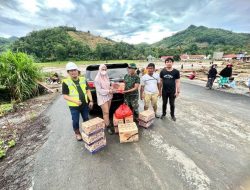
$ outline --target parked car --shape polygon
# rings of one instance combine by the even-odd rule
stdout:
[[[99,65],[88,65],[86,69],[86,79],[92,94],[93,100],[94,105],[92,110],[91,110],[90,114],[96,113],[101,111],[101,108],[97,105],[97,101],[96,90],[94,84],[94,80],[97,74],[99,69]],[[115,63],[113,64],[106,64],[109,78],[111,82],[124,82],[124,75],[128,73],[127,68],[128,68],[128,64],[126,63]],[[124,102],[124,95],[120,93],[114,93],[113,96],[110,112],[110,116],[112,116],[112,115],[117,108]]]

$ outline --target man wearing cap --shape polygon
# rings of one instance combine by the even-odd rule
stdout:
[[[86,121],[90,118],[88,116],[89,114],[89,110],[88,108],[92,109],[93,105],[93,101],[91,93],[89,89],[85,78],[79,76],[79,70],[76,64],[72,62],[68,62],[66,66],[67,73],[70,74],[68,78],[63,80],[62,89],[62,93],[65,100],[66,100],[70,110],[72,118],[73,127],[74,133],[75,131],[76,139],[81,142],[82,138],[79,129],[79,119],[80,113],[84,121]]]
[[[137,68],[135,63],[131,63],[128,68],[128,75],[127,73],[124,77],[125,86],[124,95],[124,101],[133,111],[135,119],[136,118],[138,118],[139,112],[138,110],[139,106],[138,102],[139,96],[138,88],[139,88],[140,83],[140,79],[138,75],[136,74],[136,70]]]

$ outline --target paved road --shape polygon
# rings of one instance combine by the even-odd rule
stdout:
[[[173,123],[168,116],[165,120],[156,120],[153,127],[147,130],[140,128],[140,141],[136,143],[120,144],[117,136],[107,136],[108,146],[98,154],[92,155],[85,150],[82,142],[76,142],[72,133],[70,115],[66,105],[60,96],[47,112],[51,116],[50,131],[48,140],[37,154],[33,177],[33,189],[37,190],[44,189],[64,189],[68,190],[87,189],[100,189],[104,190],[117,189],[168,189],[172,190],[187,189],[197,189],[201,190],[212,189],[250,189],[250,113],[250,98],[248,97],[207,90],[199,86],[182,83],[182,94],[177,101],[177,123]]]

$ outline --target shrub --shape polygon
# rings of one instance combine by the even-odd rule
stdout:
[[[19,102],[29,98],[38,92],[38,86],[37,81],[42,79],[42,73],[41,68],[34,64],[33,59],[27,55],[28,54],[17,52],[19,53],[14,53],[10,51],[8,51],[0,55],[0,85],[2,85],[6,87],[9,91],[12,99],[13,99]]]

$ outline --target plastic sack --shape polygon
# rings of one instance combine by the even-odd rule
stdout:
[[[117,110],[115,112],[115,117],[118,119],[122,119],[126,117],[128,117],[132,115],[133,115],[133,113],[129,106],[124,103],[123,104],[119,106]]]

